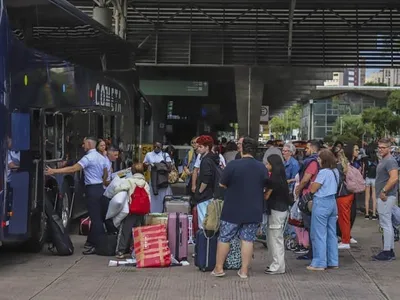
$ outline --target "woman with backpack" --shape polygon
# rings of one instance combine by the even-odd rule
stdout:
[[[369,205],[371,194],[372,196],[372,215],[371,220],[377,220],[376,212],[377,204],[375,185],[376,172],[377,166],[379,162],[374,148],[370,146],[366,150],[366,155],[367,155],[365,172],[366,176],[365,199],[365,219],[370,219],[369,210]]]
[[[348,161],[350,166],[354,168],[350,171],[357,169],[359,173],[353,174],[355,175],[349,177],[355,184],[357,180],[354,176],[357,175],[357,178],[359,178],[361,173],[361,179],[362,177],[362,171],[363,167],[361,162],[359,159],[360,149],[358,145],[353,143],[347,143],[344,149],[344,153]],[[354,195],[354,199],[352,203],[351,210],[350,219],[351,229],[353,226],[356,218],[357,212],[357,199],[365,189],[365,185],[361,190],[357,191],[353,191]],[[357,240],[352,237],[351,236],[350,241],[351,244],[357,244]]]
[[[339,172],[342,183],[339,187],[337,194],[337,206],[338,210],[337,231],[337,235],[341,238],[341,242],[337,245],[339,249],[350,249],[350,245],[351,217],[351,207],[354,200],[354,194],[348,191],[345,184],[343,183],[346,179],[346,175],[348,171],[349,163],[342,149],[334,148],[335,154],[337,161],[337,168]]]

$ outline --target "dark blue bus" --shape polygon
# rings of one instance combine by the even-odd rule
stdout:
[[[44,176],[45,165],[55,167],[74,162],[83,155],[81,145],[85,136],[92,135],[110,139],[122,150],[120,160],[115,166],[115,170],[129,166],[133,158],[135,146],[135,102],[140,101],[140,93],[135,88],[135,73],[129,72],[114,77],[112,73],[96,72],[69,63],[27,47],[15,37],[9,25],[5,8],[0,0],[0,184],[0,244],[22,242],[32,251],[40,251],[45,240],[46,226],[46,218],[44,212],[44,202],[46,198],[52,200],[66,227],[71,219],[80,216],[85,210],[84,194],[81,181],[82,174],[52,176]]]

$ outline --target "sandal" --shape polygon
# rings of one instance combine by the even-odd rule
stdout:
[[[325,268],[319,267],[314,267],[310,265],[310,266],[305,267],[308,269],[306,270],[315,271],[325,271]]]
[[[212,276],[217,277],[224,277],[225,276],[225,272],[219,273],[214,272],[216,271],[212,271],[211,274]]]
[[[238,276],[242,279],[247,279],[248,277],[248,275],[242,274],[240,273],[240,269],[237,273]]]

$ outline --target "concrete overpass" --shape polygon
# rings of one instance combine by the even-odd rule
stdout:
[[[400,16],[398,0],[262,0],[218,0],[145,0],[69,0],[7,0],[14,11],[12,15],[15,31],[23,32],[28,45],[47,51],[51,49],[62,56],[62,40],[68,38],[69,42],[63,45],[68,50],[73,61],[89,63],[91,40],[98,38],[99,33],[107,35],[107,40],[97,43],[92,56],[99,61],[90,63],[96,68],[181,67],[205,67],[229,68],[234,75],[238,116],[241,133],[257,134],[261,103],[270,106],[272,113],[282,109],[287,105],[298,101],[331,76],[332,72],[347,67],[400,67]],[[79,16],[80,22],[60,22],[56,14],[43,9],[45,2],[71,9],[70,2],[90,17],[97,10],[96,18],[102,25]],[[22,3],[29,8],[36,8],[33,12],[21,14],[21,4],[16,9],[16,3]],[[85,35],[83,28],[85,22],[95,28],[90,35]],[[80,36],[80,42],[75,42],[70,36]],[[121,43],[125,38],[127,43]]]

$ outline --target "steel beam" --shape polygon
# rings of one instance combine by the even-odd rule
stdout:
[[[289,14],[288,33],[288,64],[290,64],[291,63],[292,51],[293,31],[294,12],[295,10],[296,4],[296,0],[291,0]]]

